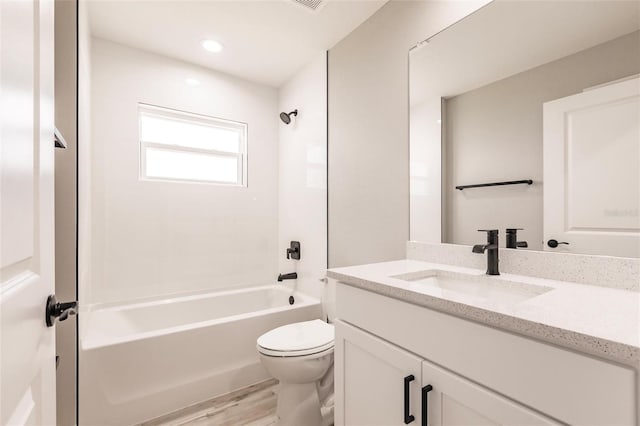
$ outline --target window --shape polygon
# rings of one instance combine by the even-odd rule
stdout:
[[[247,157],[246,153],[247,139],[247,124],[194,114],[149,105],[139,104],[140,171],[141,179],[200,182],[242,186],[246,186]]]

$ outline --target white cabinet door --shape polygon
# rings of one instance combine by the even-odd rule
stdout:
[[[545,103],[543,108],[544,120],[543,156],[544,160],[544,228],[545,250],[563,251],[590,254],[603,254],[627,257],[640,257],[640,77],[593,89],[571,96]],[[552,248],[547,243],[550,239],[570,243]]]
[[[428,420],[428,424],[434,426],[468,426],[509,425],[518,426],[541,425],[558,425],[560,424],[519,404],[446,370],[424,361],[422,365],[422,381],[425,388],[430,384],[432,388],[425,396],[426,402],[422,400],[422,409]]]
[[[336,334],[335,341],[336,395],[335,426],[391,426],[408,424],[421,425],[420,404],[421,359],[370,334],[366,333],[340,321],[336,321],[335,328]],[[408,407],[405,407],[405,393],[408,398]],[[407,380],[407,389],[404,388]]]
[[[54,217],[53,202],[54,175],[53,42],[53,1],[0,1],[0,425],[54,425],[56,421],[55,408],[56,389],[55,380],[55,330],[45,326],[45,304],[54,287]]]

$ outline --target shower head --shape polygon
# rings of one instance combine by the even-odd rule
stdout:
[[[288,125],[291,121],[291,116],[297,116],[298,112],[297,108],[296,110],[293,111],[288,113],[282,112],[280,114],[280,118],[282,121],[284,123]]]

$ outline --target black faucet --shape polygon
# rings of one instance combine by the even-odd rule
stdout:
[[[506,228],[506,247],[514,249],[521,248],[527,248],[529,244],[525,241],[517,241],[517,230],[524,230],[521,228]]]
[[[294,273],[280,274],[279,275],[277,281],[280,282],[281,282],[284,280],[288,280],[297,279],[298,277],[296,272],[292,272]]]
[[[499,258],[498,253],[499,253],[498,244],[499,241],[497,228],[492,230],[477,230],[480,232],[487,232],[487,245],[474,245],[472,251],[472,252],[481,254],[487,251],[487,268],[486,275],[500,275],[498,266],[499,262]]]

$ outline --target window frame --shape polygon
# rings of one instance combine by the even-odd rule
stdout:
[[[194,113],[142,103],[138,103],[138,123],[139,165],[138,170],[139,180],[146,181],[208,184],[234,187],[248,187],[248,127],[247,123]],[[240,132],[239,153],[203,148],[197,148],[173,144],[167,144],[142,140],[142,119],[143,115],[188,123],[194,123],[210,127],[235,130]],[[234,182],[174,177],[159,177],[147,175],[146,152],[148,148],[178,153],[193,153],[219,157],[235,158],[238,166],[237,180]]]

